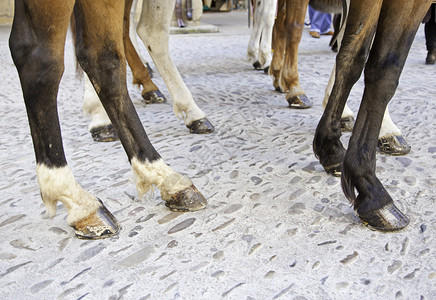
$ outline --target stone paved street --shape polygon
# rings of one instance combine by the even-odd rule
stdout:
[[[328,47],[329,37],[311,38],[305,28],[300,48],[299,65],[301,83],[315,106],[308,110],[290,110],[284,96],[274,91],[271,77],[253,69],[245,57],[250,32],[246,12],[204,14],[203,22],[219,26],[221,32],[210,34],[171,35],[170,46],[173,58],[196,101],[217,129],[211,135],[194,135],[173,115],[171,103],[145,105],[128,72],[129,92],[152,142],[169,165],[189,177],[208,199],[208,208],[194,213],[170,213],[157,192],[139,200],[135,190],[132,172],[120,142],[94,143],[87,129],[88,117],[82,114],[83,80],[76,77],[71,36],[67,37],[64,74],[59,92],[58,103],[65,150],[69,164],[80,184],[103,201],[121,223],[123,229],[118,236],[106,240],[86,241],[75,238],[73,229],[67,225],[65,208],[59,202],[57,215],[52,219],[46,219],[36,180],[34,152],[18,77],[8,49],[9,27],[0,27],[0,299],[429,299],[436,299],[436,89],[435,84],[436,66],[424,65],[426,53],[423,26],[419,29],[390,108],[392,117],[412,147],[411,153],[405,157],[377,156],[377,174],[397,204],[411,219],[410,225],[401,232],[389,234],[371,231],[359,221],[342,192],[339,179],[326,174],[312,152],[313,135],[322,111],[321,100],[336,55]],[[352,90],[349,105],[356,112],[363,89],[362,78]],[[169,93],[156,71],[154,81],[169,99]],[[343,141],[345,145],[351,134],[344,134]]]

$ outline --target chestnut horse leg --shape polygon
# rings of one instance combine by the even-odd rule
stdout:
[[[272,41],[272,47],[273,55],[272,59],[268,73],[273,77],[273,85],[276,91],[283,92],[280,87],[280,77],[281,71],[283,67],[283,63],[285,50],[286,32],[285,34],[286,11],[286,4],[285,0],[278,0],[278,5],[277,16],[275,20],[273,28]]]
[[[286,24],[285,28],[286,36],[286,42],[285,47],[286,51],[282,71],[281,69],[280,89],[285,92],[288,92],[286,98],[291,108],[296,108],[303,109],[312,107],[312,104],[305,94],[305,92],[301,87],[299,82],[298,67],[298,49],[301,39],[304,26],[305,15],[309,0],[286,0]]]

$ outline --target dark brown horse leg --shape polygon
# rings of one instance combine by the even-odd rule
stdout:
[[[336,60],[336,71],[335,82],[327,104],[322,117],[317,127],[313,143],[313,148],[315,155],[328,173],[338,176],[340,175],[345,150],[340,140],[341,134],[341,116],[348,97],[352,87],[359,78],[364,67],[375,30],[382,0],[366,2],[359,6],[355,5],[350,8],[345,34],[338,54]],[[361,11],[365,11],[362,17]]]
[[[124,5],[124,1],[107,0],[98,2],[85,0],[78,0],[74,10],[78,34],[77,45],[78,60],[92,82],[129,158],[136,178],[136,185],[140,197],[154,185],[160,190],[162,198],[171,209],[179,211],[192,211],[204,208],[206,204],[206,200],[187,177],[181,175],[172,170],[162,159],[150,142],[127,92],[126,81],[126,66],[122,39],[123,33],[122,28]],[[87,24],[94,24],[89,28]]]
[[[395,205],[392,199],[375,174],[376,166],[376,151],[378,135],[386,107],[396,90],[399,78],[418,27],[432,1],[404,0],[400,1],[390,0],[383,1],[374,41],[369,56],[364,73],[365,77],[365,86],[363,98],[343,164],[342,185],[345,195],[353,203],[357,214],[364,223],[375,229],[383,231],[392,231],[401,229],[409,223],[408,219]],[[356,198],[355,189],[358,194]]]
[[[133,0],[126,0],[125,5],[124,11],[123,34],[123,39],[125,52],[127,61],[132,71],[133,77],[133,84],[140,85],[143,87],[142,94],[143,99],[147,103],[162,103],[166,101],[166,99],[155,84],[152,82],[151,77],[148,70],[144,65],[138,54],[135,49],[130,39],[129,33],[130,23],[130,12],[132,5]]]
[[[73,9],[74,1],[70,0],[61,1],[49,0],[42,2],[36,1],[16,0],[14,20],[10,37],[10,45],[11,53],[19,74],[26,106],[37,163],[37,176],[42,198],[46,206],[48,215],[54,216],[56,212],[56,202],[61,201],[68,210],[68,223],[75,228],[78,236],[92,239],[108,237],[118,232],[119,226],[116,220],[98,199],[87,192],[77,183],[67,163],[63,149],[62,140],[57,111],[57,95],[60,81],[64,67],[63,63],[65,38],[70,17]]]

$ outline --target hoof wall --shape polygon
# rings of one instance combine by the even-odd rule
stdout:
[[[142,96],[146,104],[157,103],[162,103],[166,102],[166,98],[163,95],[159,90],[155,91],[151,91],[143,94]]]
[[[340,122],[341,127],[341,131],[344,132],[352,132],[354,124],[354,117],[345,117],[347,118],[342,118]]]
[[[364,215],[357,213],[357,214],[364,224],[368,226],[369,228],[380,231],[389,232],[400,230],[407,226],[409,224],[409,220],[407,216],[402,213],[393,203],[391,203],[380,209]]]
[[[311,102],[306,95],[298,95],[287,99],[290,108],[301,109],[305,109],[310,108],[313,106]]]
[[[108,142],[115,141],[119,139],[117,134],[112,124],[104,126],[103,126],[91,129],[90,131],[94,141],[99,142]]]
[[[214,127],[209,121],[207,118],[202,118],[204,119],[197,120],[186,126],[190,129],[190,133],[201,134],[206,134],[211,133],[214,131]]]
[[[168,207],[173,211],[186,212],[190,212],[200,210],[205,208],[207,204],[207,200],[197,189],[194,185],[193,185],[183,190],[176,194],[171,195],[165,204]]]
[[[397,136],[393,136],[381,138],[378,141],[378,146],[382,152],[391,155],[395,156],[404,155],[409,153],[411,149],[411,147],[401,135]]]
[[[89,216],[77,222],[72,226],[75,230],[76,236],[80,239],[91,239],[91,240],[107,238],[117,234],[120,229],[120,225],[116,219],[100,200],[101,205],[96,212]]]

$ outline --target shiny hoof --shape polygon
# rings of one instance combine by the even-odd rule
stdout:
[[[205,134],[212,133],[214,130],[214,126],[211,124],[207,118],[202,118],[204,119],[197,120],[192,122],[192,123],[186,126],[190,129],[190,133],[201,134]]]
[[[378,146],[383,153],[395,156],[404,155],[408,154],[411,150],[411,146],[405,140],[402,135],[398,135],[400,136],[393,136],[380,138],[378,141]]]
[[[344,132],[352,132],[354,124],[354,117],[347,117],[345,118],[341,118],[340,124],[341,126],[341,131]]]
[[[153,78],[153,71],[148,62],[145,64],[145,65],[148,71],[150,78]]]
[[[104,205],[100,199],[101,205],[96,212],[85,218],[77,222],[72,226],[75,230],[76,236],[80,239],[91,239],[91,240],[107,238],[115,235],[120,231],[120,226],[117,220],[112,214]]]
[[[203,209],[206,207],[207,203],[206,199],[197,189],[193,184],[191,186],[181,191],[176,194],[170,195],[169,200],[165,199],[166,201],[165,205],[170,208],[170,210],[174,211],[183,212],[191,212]]]
[[[117,134],[112,124],[108,124],[110,125],[107,125],[91,129],[90,131],[93,139],[97,142],[108,142],[115,141],[119,139]]]
[[[166,102],[166,99],[162,93],[158,90],[154,91],[151,91],[143,94],[142,96],[146,104],[157,103],[162,103]]]
[[[367,214],[362,215],[356,212],[356,213],[365,225],[374,230],[388,232],[400,230],[407,226],[409,223],[409,218],[405,215],[392,203],[390,203],[382,208]]]
[[[304,95],[298,95],[287,99],[290,108],[301,109],[305,109],[310,108],[313,106],[311,102],[306,95],[302,94]]]
[[[254,69],[258,70],[262,69],[262,66],[259,61],[255,61],[252,66],[254,67]]]

